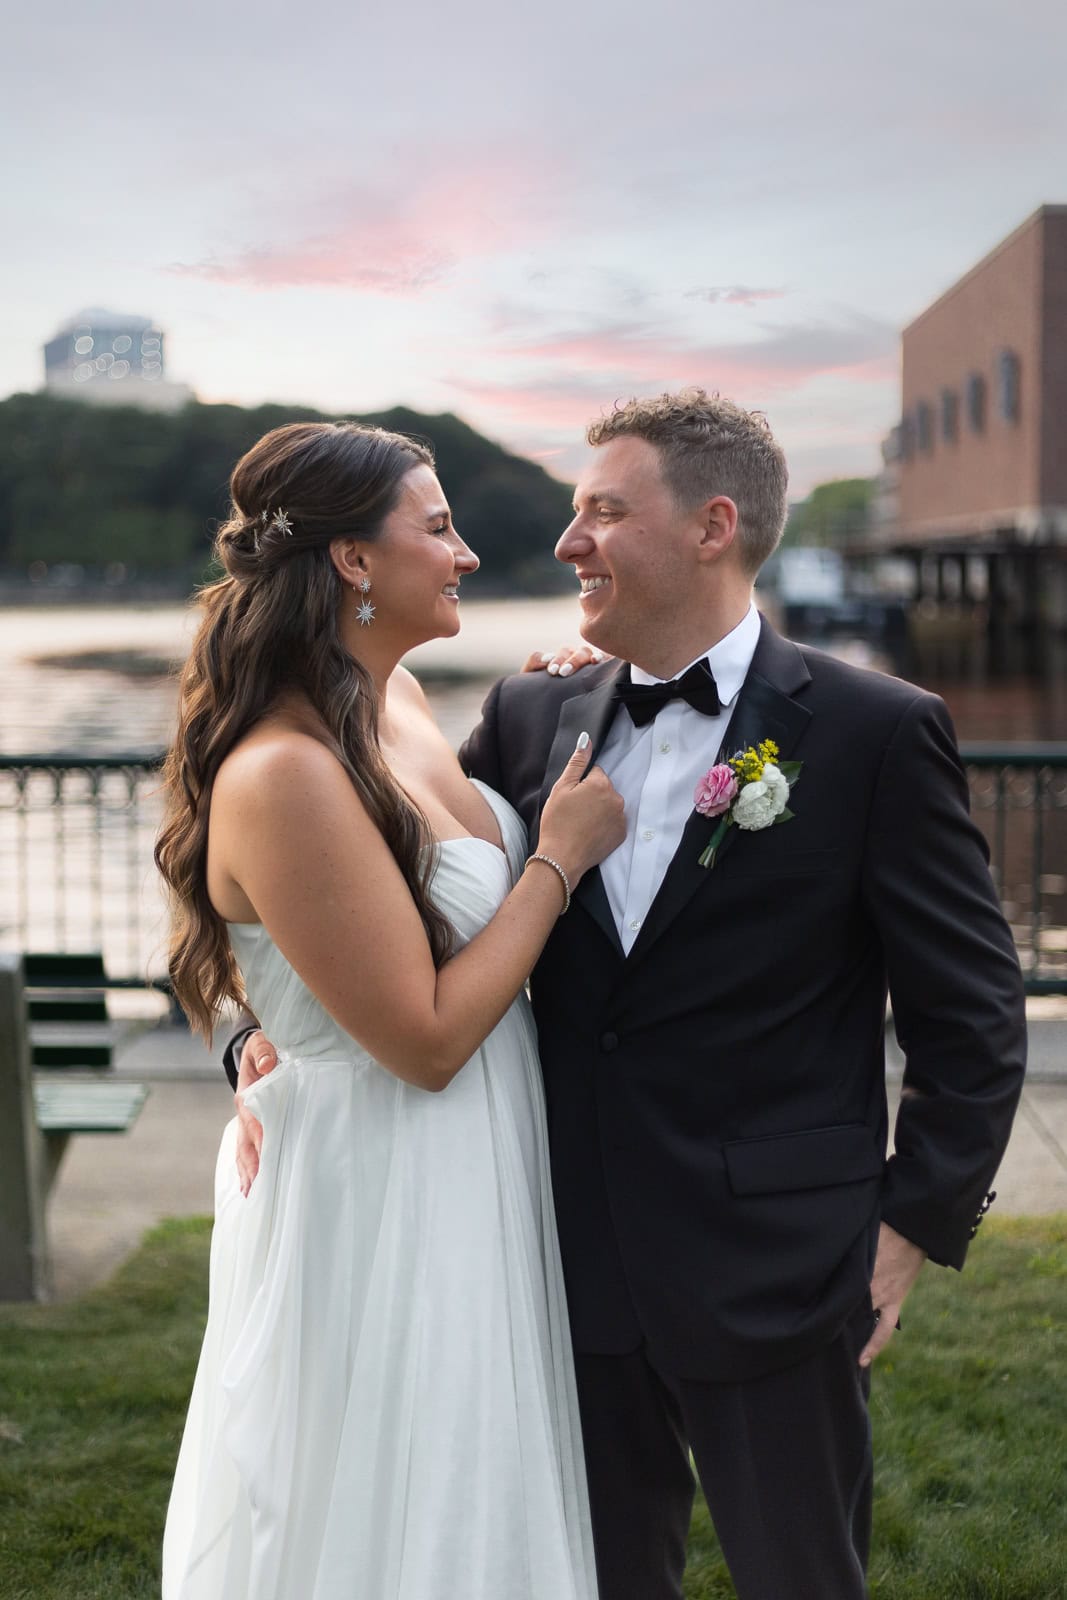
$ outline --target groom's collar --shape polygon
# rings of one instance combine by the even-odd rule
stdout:
[[[730,749],[742,748],[769,738],[779,744],[783,759],[790,758],[810,719],[811,711],[791,697],[810,682],[810,674],[800,649],[780,636],[762,616],[755,651],[729,724]],[[584,669],[585,687],[580,682],[561,708],[540,797],[538,819],[551,787],[572,753],[579,731],[589,731],[593,745],[591,760],[595,760],[617,706],[614,694],[616,678],[626,669],[620,661],[602,667]],[[699,853],[707,842],[707,820],[694,811],[629,959],[632,963],[647,949],[692,893],[714,877],[698,865]],[[588,910],[621,957],[622,950],[599,870],[586,873],[576,889],[576,899]],[[724,850],[740,830],[731,829],[719,850]],[[722,751],[717,759],[725,759],[730,751]]]
[[[758,636],[750,665],[737,697],[730,728],[731,741],[739,742],[751,724],[757,740],[787,733],[795,730],[797,735],[808,719],[808,710],[787,705],[790,697],[810,683],[810,674],[799,647],[777,634],[766,618],[758,615]],[[579,731],[588,731],[592,742],[591,761],[595,762],[616,711],[615,683],[627,666],[618,660],[584,670],[561,708],[540,799],[541,805],[573,750]],[[767,718],[772,725],[758,727]]]
[[[765,616],[761,616],[759,637],[748,676],[749,680],[759,678],[786,696],[792,696],[811,682],[811,675],[803,654],[797,645],[776,632]]]
[[[760,637],[760,615],[753,602],[742,620],[726,635],[667,680],[659,679],[633,663],[630,667],[631,683],[649,686],[677,679],[700,661],[707,661],[718,690],[719,697],[724,707],[731,706],[747,677]]]

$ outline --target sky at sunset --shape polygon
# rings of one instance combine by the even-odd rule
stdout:
[[[79,308],[98,305],[153,318],[166,330],[168,374],[208,401],[301,403],[352,414],[398,403],[450,412],[565,478],[578,470],[582,424],[616,399],[695,381],[766,411],[790,458],[795,495],[824,478],[876,471],[879,441],[897,417],[900,328],[1043,202],[1067,202],[1067,7],[1060,4],[898,0],[889,6],[807,0],[524,3],[257,3],[52,0],[4,22],[4,249],[0,257],[0,395],[42,385],[41,344]]]

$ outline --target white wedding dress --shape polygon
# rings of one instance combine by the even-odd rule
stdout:
[[[280,1053],[280,1065],[246,1095],[264,1129],[260,1170],[247,1201],[240,1196],[234,1165],[235,1122],[224,1133],[218,1165],[208,1321],[170,1503],[163,1550],[163,1600],[595,1600],[596,1587],[574,1376],[549,1177],[544,1104],[532,1020],[524,994],[443,1093],[432,1094],[406,1084],[380,1066],[332,1020],[257,924],[229,929],[253,1008]],[[523,865],[526,832],[510,806],[483,786],[508,849],[471,837],[441,843],[432,893],[464,944],[490,920]]]

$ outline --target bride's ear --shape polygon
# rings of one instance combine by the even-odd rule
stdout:
[[[330,556],[334,566],[343,582],[350,587],[358,587],[360,580],[367,576],[367,565],[363,554],[364,546],[360,541],[348,538],[338,538],[331,542],[329,548]]]

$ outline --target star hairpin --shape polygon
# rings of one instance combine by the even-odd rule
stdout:
[[[287,537],[292,537],[292,524],[286,512],[279,508],[275,513],[270,525],[279,533]]]

